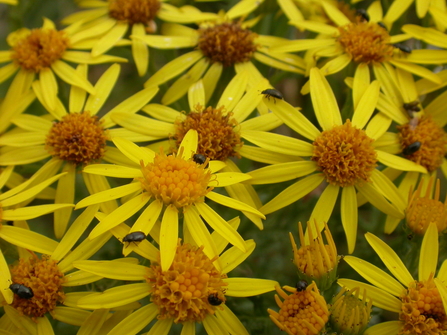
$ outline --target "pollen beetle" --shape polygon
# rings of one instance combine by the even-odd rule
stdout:
[[[205,156],[201,154],[194,154],[193,157],[193,161],[196,162],[196,163],[201,165],[205,163],[206,161],[206,156]]]
[[[403,104],[403,108],[407,111],[410,116],[412,117],[412,113],[414,112],[418,112],[421,110],[419,106],[419,101],[415,100],[417,101],[414,101],[406,103]]]
[[[402,153],[407,156],[412,154],[416,152],[420,149],[421,145],[421,142],[417,141],[415,142],[410,144],[406,147],[403,149]]]
[[[283,100],[283,96],[282,93],[275,89],[266,89],[261,92],[261,94],[264,94],[270,101],[270,97],[272,97],[273,98],[275,103],[276,103],[276,100],[274,99],[278,99]]]
[[[136,232],[129,233],[128,235],[124,236],[123,241],[124,242],[129,242],[127,243],[135,242],[133,243],[140,242],[145,239],[146,239],[146,234],[140,231],[136,231]]]
[[[409,47],[405,45],[400,43],[397,43],[392,45],[396,48],[397,48],[403,52],[406,53],[410,54],[412,51],[413,50]]]
[[[222,300],[219,298],[217,293],[213,293],[208,296],[208,302],[213,306],[218,306],[222,304],[223,300]]]
[[[29,299],[33,297],[34,295],[32,289],[24,285],[16,283],[14,283],[9,286],[9,287],[13,293],[14,293],[18,296],[23,299]]]
[[[302,291],[306,289],[308,285],[307,281],[303,280],[301,280],[297,282],[296,287],[297,291],[301,292]]]
[[[366,10],[364,9],[357,9],[357,15],[361,17],[364,21],[369,22],[370,18],[370,17]]]

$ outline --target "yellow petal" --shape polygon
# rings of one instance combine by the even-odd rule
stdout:
[[[327,62],[321,69],[320,72],[326,76],[339,72],[346,68],[352,61],[352,57],[346,54],[341,54]]]
[[[430,277],[435,275],[438,263],[439,247],[438,231],[437,226],[435,222],[431,222],[424,235],[420,251],[419,265],[418,270],[418,277],[419,281],[427,281]]]
[[[76,268],[102,277],[119,280],[132,281],[144,281],[147,274],[148,268],[144,266],[130,263],[120,262],[118,266],[116,261],[100,261],[80,260],[74,262],[73,265]]]
[[[145,150],[132,142],[128,140],[121,138],[117,137],[112,139],[117,148],[127,157],[132,161],[139,167],[141,161],[146,165],[154,160],[155,156],[155,152],[151,150]]]
[[[190,129],[184,137],[181,143],[180,144],[178,152],[180,153],[180,158],[187,160],[189,159],[196,153],[198,144],[198,133],[195,129]]]
[[[157,305],[153,303],[144,306],[132,313],[127,317],[125,318],[108,332],[108,335],[122,335],[127,333],[130,334],[136,334],[148,324],[158,315],[159,311]]]
[[[275,290],[275,286],[279,286],[279,282],[272,280],[259,279],[249,278],[238,278],[235,277],[231,278],[227,278],[222,280],[227,283],[225,295],[233,297],[246,297],[253,296],[261,294]]]
[[[162,220],[160,234],[160,254],[162,271],[168,271],[174,259],[176,253],[178,241],[178,227],[179,223],[178,216],[178,210],[173,206],[171,205],[166,207]]]
[[[337,7],[328,2],[322,2],[322,5],[326,13],[332,21],[338,25],[338,26],[342,26],[347,25],[351,23],[344,13],[340,11]]]
[[[357,234],[358,216],[357,201],[355,188],[352,186],[348,186],[342,188],[341,205],[341,218],[344,230],[346,235],[348,247],[348,251],[351,255],[354,251],[356,243]]]
[[[51,69],[64,81],[68,84],[78,86],[84,89],[91,94],[95,94],[95,90],[92,85],[87,79],[83,78],[71,67],[62,61],[58,60],[51,65]]]
[[[357,107],[354,112],[354,115],[352,119],[352,124],[358,128],[363,129],[370,119],[376,107],[379,95],[380,87],[380,83],[376,80],[371,83],[360,100]]]
[[[5,221],[14,221],[29,220],[55,211],[61,209],[68,207],[73,207],[73,204],[50,204],[48,205],[40,205],[24,207],[15,209],[11,209],[3,210],[2,219]]]
[[[120,22],[116,21],[115,26],[107,32],[107,34],[102,37],[95,45],[92,50],[92,57],[96,57],[104,53],[108,50],[112,48],[126,33],[129,27],[128,22]]]
[[[149,59],[149,51],[145,43],[138,39],[132,39],[132,54],[137,68],[138,74],[141,77],[145,75],[147,71]],[[146,36],[145,26],[141,23],[136,23],[132,25],[132,36]]]
[[[217,173],[215,174],[216,178],[217,186],[220,187],[231,185],[245,181],[251,179],[251,176],[247,174],[235,172],[220,172],[222,173]]]
[[[126,167],[124,166],[108,164],[90,164],[83,169],[83,172],[87,173],[94,174],[111,177],[122,178],[134,178],[141,177],[141,170],[139,169]]]
[[[250,172],[247,174],[253,177],[249,182],[251,184],[268,184],[281,182],[290,180],[309,175],[316,171],[317,167],[316,163],[312,161],[300,161],[296,162],[289,162],[267,166]]]
[[[342,125],[341,115],[333,92],[326,79],[318,68],[312,68],[310,74],[310,90],[312,102],[317,119],[323,130],[330,130],[335,126]]]
[[[316,221],[321,232],[324,226],[322,222],[328,222],[331,215],[337,199],[339,193],[340,187],[335,185],[328,184],[320,196],[313,210],[309,219],[309,222],[314,222]],[[306,232],[307,235],[307,229]]]
[[[193,111],[198,104],[202,106],[205,106],[205,91],[202,78],[188,88],[188,100],[190,111]]]
[[[206,196],[208,198],[222,205],[235,209],[252,213],[264,219],[265,219],[265,216],[260,212],[254,208],[238,200],[213,192],[209,192]]]
[[[228,273],[238,266],[247,258],[251,255],[255,248],[256,244],[253,240],[247,240],[246,245],[247,251],[243,252],[235,247],[232,247],[224,252],[221,256],[220,254],[219,262],[222,266],[222,273]]]
[[[423,173],[427,173],[426,169],[422,166],[411,161],[407,159],[390,154],[380,150],[376,150],[377,154],[377,159],[382,163],[388,166],[399,170],[406,171],[413,171]]]
[[[13,226],[3,225],[0,230],[0,237],[6,241],[14,245],[38,252],[43,254],[50,255],[56,248],[59,243],[45,236],[29,230]]]
[[[120,198],[131,194],[140,190],[141,190],[141,184],[138,182],[134,182],[127,185],[117,187],[93,194],[83,199],[76,204],[75,209],[81,208],[107,201]]]

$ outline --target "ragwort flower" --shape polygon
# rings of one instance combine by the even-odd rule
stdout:
[[[45,89],[44,93],[42,97],[51,110],[55,109],[57,102],[58,86],[55,75],[70,85],[82,88],[92,94],[96,92],[91,84],[64,61],[80,64],[96,64],[108,62],[122,62],[127,60],[119,57],[104,55],[96,57],[92,57],[89,53],[69,50],[80,48],[72,40],[77,28],[76,26],[72,26],[68,27],[64,30],[57,30],[53,22],[45,18],[42,28],[30,30],[23,28],[12,33],[8,36],[7,41],[12,49],[5,51],[0,51],[0,63],[10,63],[0,68],[0,83],[6,80],[19,70],[18,75],[24,77],[23,82],[30,86],[34,81],[36,74],[39,74],[39,79]]]
[[[374,297],[372,304],[385,310],[394,312],[399,314],[399,320],[383,322],[366,330],[365,335],[380,334],[385,335],[418,334],[442,335],[447,331],[447,261],[444,261],[436,277],[435,278],[439,252],[438,231],[435,223],[431,223],[425,234],[420,251],[418,274],[418,280],[414,279],[396,253],[384,242],[371,233],[365,235],[366,239],[382,260],[388,270],[394,277],[377,267],[361,259],[351,256],[346,256],[345,261],[374,286],[349,279],[339,279],[338,283],[344,287],[351,288],[358,287],[367,291],[369,296]]]
[[[0,153],[0,162],[5,165],[19,165],[33,163],[51,157],[39,170],[42,174],[46,174],[49,178],[61,169],[67,173],[58,183],[56,194],[55,203],[74,203],[77,169],[103,160],[110,162],[119,162],[131,164],[117,149],[107,146],[106,142],[112,136],[122,134],[132,137],[140,135],[121,129],[107,129],[116,126],[107,113],[100,118],[97,116],[110,94],[117,81],[120,70],[119,64],[114,64],[101,76],[95,86],[96,94],[90,94],[87,98],[87,93],[83,90],[75,87],[71,88],[68,111],[59,99],[56,99],[56,108],[52,110],[43,97],[46,89],[43,82],[37,80],[34,84],[34,90],[49,114],[42,117],[24,114],[15,117],[11,120],[18,128],[14,129],[0,137],[0,143],[3,147]],[[128,98],[110,111],[122,111],[135,112],[147,103],[157,92],[159,88],[154,87],[143,90]],[[103,191],[108,183],[104,177],[98,176],[83,175],[85,183],[91,193]],[[66,229],[71,213],[71,209],[55,213],[55,235],[60,238]],[[78,67],[78,76],[87,80],[87,66],[83,65]]]
[[[153,320],[158,319],[151,329],[151,333],[157,334],[167,332],[175,322],[183,325],[182,335],[195,335],[196,323],[202,323],[208,335],[214,335],[218,331],[223,334],[229,332],[235,334],[248,335],[247,331],[239,320],[226,305],[226,297],[246,297],[262,294],[273,290],[278,283],[276,281],[250,278],[229,278],[228,273],[240,264],[251,254],[255,247],[254,240],[243,241],[247,250],[243,252],[236,247],[232,247],[222,253],[227,245],[226,241],[216,233],[212,237],[219,246],[217,255],[210,259],[204,252],[203,246],[199,248],[193,241],[176,244],[174,260],[167,270],[163,270],[161,265],[162,251],[159,252],[156,259],[150,259],[150,267],[125,263],[118,267],[109,261],[78,261],[74,263],[76,267],[97,276],[104,276],[112,279],[143,282],[115,287],[106,291],[101,294],[95,293],[79,300],[78,306],[90,309],[111,308],[137,301],[149,295],[151,303],[137,310],[131,314],[110,331],[109,335],[117,335],[126,332],[136,334]]]
[[[88,0],[81,0],[76,3],[81,7],[90,9],[72,14],[61,21],[65,24],[73,24],[80,21],[84,23],[80,32],[76,37],[76,41],[83,43],[92,43],[92,56],[97,57],[113,47],[118,45],[129,44],[123,38],[131,28],[131,35],[144,37],[148,34],[153,34],[158,29],[154,18],[159,18],[163,20],[185,23],[191,23],[214,19],[217,14],[209,13],[203,13],[191,6],[185,6],[181,8],[177,8],[164,1],[154,0],[100,0],[93,3]],[[133,57],[140,77],[146,74],[148,66],[149,52],[146,44],[139,39],[131,39],[131,44]],[[173,46],[179,47],[185,43],[185,39],[181,37],[166,37]]]
[[[292,156],[310,157],[310,160],[292,161],[280,164],[275,164],[247,173],[253,177],[249,182],[253,184],[268,184],[304,177],[284,190],[259,210],[265,214],[273,212],[298,200],[319,186],[325,180],[327,184],[315,207],[309,220],[311,223],[315,218],[322,229],[322,223],[328,221],[339,193],[341,191],[341,212],[343,226],[347,237],[349,253],[353,252],[355,246],[357,227],[357,191],[382,212],[403,219],[405,203],[402,196],[394,185],[377,167],[378,162],[400,170],[426,172],[425,168],[412,162],[375,148],[375,139],[379,137],[387,130],[389,125],[381,121],[380,116],[371,118],[379,95],[379,86],[377,80],[366,87],[363,75],[367,70],[365,66],[358,66],[353,93],[354,109],[352,122],[348,119],[343,124],[335,97],[325,77],[317,68],[312,68],[310,77],[311,97],[317,119],[323,130],[322,133],[297,110],[283,100],[270,101],[264,97],[264,101],[270,109],[291,128],[313,143],[275,134],[265,133],[262,138],[253,131],[246,131],[242,136],[253,143],[267,149]]]
[[[134,163],[131,167],[119,165],[97,164],[88,166],[82,170],[86,173],[122,178],[133,178],[132,183],[94,194],[78,202],[75,208],[81,208],[93,204],[100,203],[113,199],[129,196],[126,202],[102,219],[90,234],[89,239],[94,238],[109,230],[129,218],[140,210],[145,208],[131,228],[131,232],[140,231],[147,236],[161,216],[160,238],[161,266],[164,272],[170,267],[174,258],[177,243],[179,226],[179,214],[183,216],[183,221],[197,244],[205,246],[204,252],[211,259],[217,256],[216,248],[204,223],[205,221],[224,238],[232,244],[245,252],[245,246],[242,238],[236,230],[208,205],[204,202],[205,197],[222,205],[239,210],[250,212],[260,217],[265,218],[259,211],[242,202],[214,192],[212,188],[235,184],[250,178],[247,174],[233,172],[219,173],[214,173],[226,166],[223,162],[215,161],[195,162],[193,158],[197,151],[198,143],[198,132],[192,129],[185,135],[177,153],[166,155],[161,147],[159,154],[147,148],[142,148],[127,140],[117,137],[113,140],[118,149]]]

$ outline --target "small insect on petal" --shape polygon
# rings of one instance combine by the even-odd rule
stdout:
[[[205,155],[199,154],[194,154],[193,157],[193,161],[200,165],[204,164],[206,163],[206,159],[207,159]],[[208,163],[205,167],[205,168],[208,167]]]
[[[283,96],[282,93],[275,89],[266,89],[261,92],[261,94],[264,94],[269,101],[271,96],[273,98],[275,103],[276,103],[276,99],[278,99],[283,100]]]
[[[14,293],[18,296],[23,299],[29,299],[33,297],[34,295],[32,289],[24,285],[16,283],[14,283],[9,286],[9,287],[13,293]]]
[[[397,43],[392,45],[396,48],[397,48],[403,52],[406,53],[410,54],[412,51],[413,50],[409,47],[400,43]]]
[[[388,30],[384,23],[382,22],[377,22],[377,23],[379,26],[387,31],[388,31]]]
[[[413,154],[419,150],[421,146],[421,142],[417,141],[413,143],[412,143],[403,149],[402,153],[407,156]]]
[[[129,242],[127,243],[135,242],[133,243],[140,242],[145,239],[146,239],[146,234],[140,231],[138,231],[130,233],[123,238],[123,242]]]
[[[223,300],[222,300],[219,298],[217,293],[213,293],[208,296],[208,302],[213,306],[218,306],[222,304]]]
[[[297,282],[296,287],[297,291],[301,292],[302,291],[306,289],[308,285],[307,281],[303,280],[301,280]]]
[[[364,21],[369,22],[370,18],[370,17],[366,10],[364,9],[357,9],[356,14],[357,12],[357,16],[362,17],[360,18]]]

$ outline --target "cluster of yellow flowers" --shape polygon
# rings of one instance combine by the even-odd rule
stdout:
[[[240,335],[286,333],[290,335],[330,334],[439,335],[447,333],[447,265],[446,258],[447,202],[440,201],[447,175],[447,90],[447,70],[442,69],[447,60],[447,8],[445,0],[395,0],[383,8],[380,1],[294,0],[243,0],[230,3],[144,0],[74,0],[79,10],[56,23],[45,17],[41,28],[15,30],[5,38],[10,50],[0,50],[0,87],[5,92],[0,103],[0,300],[0,334],[33,335],[71,334],[96,335],[177,334]],[[295,274],[292,286],[280,286],[277,273],[264,272],[265,279],[249,278],[251,271],[230,274],[254,252],[258,240],[273,244],[274,214],[288,222],[288,231],[298,223],[299,246],[290,232]],[[239,318],[228,306],[239,308],[232,297],[252,297],[277,290],[260,317],[273,320],[261,332],[250,326],[250,317]],[[32,0],[0,0],[0,11],[22,13],[40,2]],[[276,250],[268,261],[272,264],[291,257]],[[300,210],[315,199],[314,205],[303,215]],[[399,241],[395,250],[383,240]],[[358,278],[353,270],[371,284],[348,278]],[[123,98],[131,88],[139,87],[129,97]],[[50,220],[54,231],[43,228]],[[370,323],[373,305],[378,309]]]

